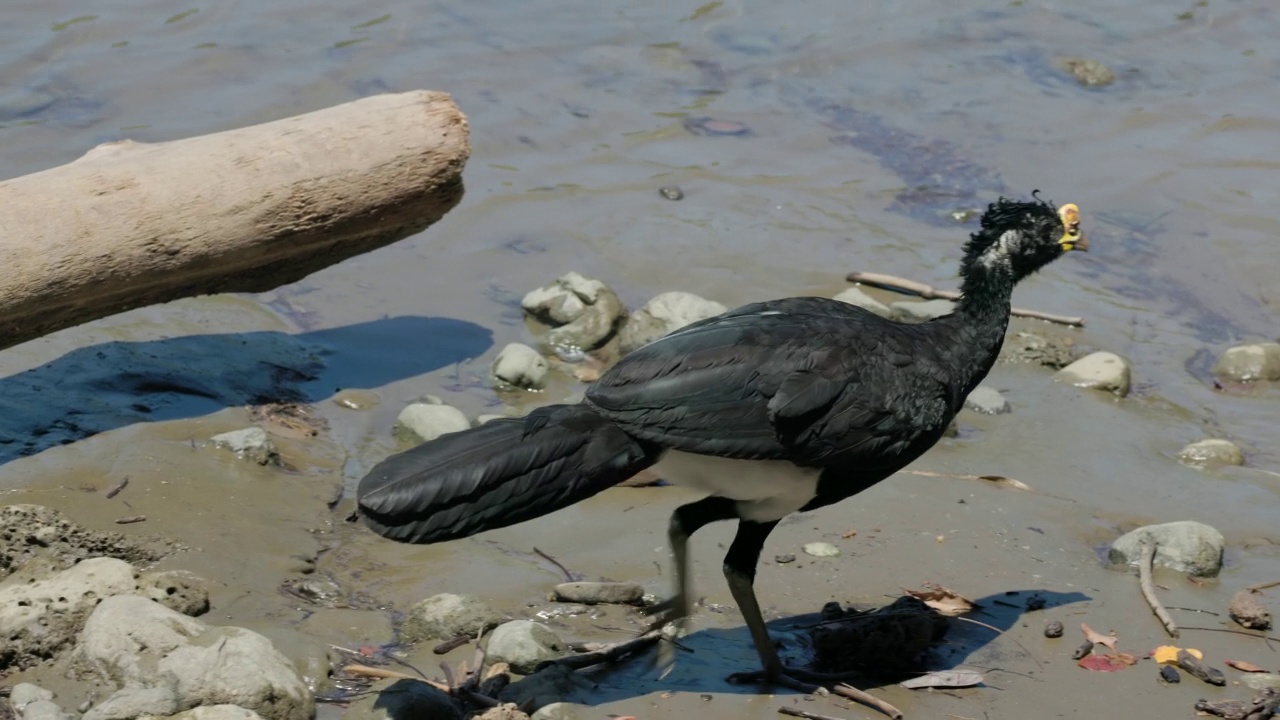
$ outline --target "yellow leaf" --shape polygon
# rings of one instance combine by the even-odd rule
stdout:
[[[1153,659],[1160,664],[1176,664],[1178,652],[1182,649],[1175,646],[1165,645],[1156,648],[1152,654]],[[1203,653],[1197,649],[1187,648],[1187,652],[1195,657],[1199,660],[1203,660]]]

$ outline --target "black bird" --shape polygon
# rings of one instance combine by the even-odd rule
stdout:
[[[667,481],[704,490],[709,496],[675,509],[668,529],[675,567],[675,595],[663,605],[658,624],[682,619],[690,613],[687,546],[690,535],[714,520],[738,520],[737,533],[724,559],[724,574],[761,659],[763,671],[738,676],[805,688],[798,678],[817,679],[816,674],[783,666],[769,637],[752,584],[765,539],[784,516],[823,507],[862,492],[913,461],[938,441],[966,398],[992,368],[1005,335],[1014,285],[1067,251],[1088,249],[1074,204],[1056,209],[1040,200],[1017,202],[1002,198],[988,208],[964,249],[962,295],[953,313],[921,324],[900,324],[838,300],[802,296],[752,304],[686,326],[627,355],[591,386],[581,404],[544,406],[524,418],[498,419],[473,429],[446,435],[384,460],[359,483],[357,497],[363,519],[377,534],[406,543],[433,543],[463,537],[542,516],[596,494],[651,466]]]

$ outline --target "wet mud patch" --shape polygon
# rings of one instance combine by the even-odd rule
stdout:
[[[492,344],[491,332],[471,323],[446,318],[399,317],[298,334],[268,331],[261,332],[191,335],[137,342],[113,341],[76,349],[46,364],[0,380],[0,463],[134,423],[171,420],[205,415],[228,407],[315,402],[341,389],[374,387],[451,365],[481,354]]]

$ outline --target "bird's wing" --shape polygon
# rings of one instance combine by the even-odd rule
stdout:
[[[730,457],[767,459],[788,458],[807,464],[823,465],[893,451],[892,445],[915,439],[918,427],[946,414],[945,374],[938,372],[928,353],[921,353],[919,328],[893,323],[847,303],[819,298],[794,298],[749,305],[683,328],[628,355],[587,391],[587,401],[630,435],[674,449]],[[904,404],[902,396],[910,396],[920,408]]]

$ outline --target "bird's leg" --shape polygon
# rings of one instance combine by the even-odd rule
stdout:
[[[731,674],[729,681],[742,683],[763,681],[810,694],[820,689],[804,680],[814,680],[820,682],[827,678],[802,669],[788,668],[781,661],[766,625],[753,586],[758,560],[766,539],[776,525],[777,521],[763,523],[742,520],[724,561],[724,573],[728,586],[749,631],[762,664],[762,671]]]
[[[646,610],[646,614],[657,615],[646,630],[653,630],[683,619],[691,613],[691,602],[688,554],[688,541],[691,535],[706,524],[736,517],[736,503],[725,498],[710,497],[676,508],[671,517],[668,529],[668,536],[673,556],[673,564],[675,589],[672,597]]]

